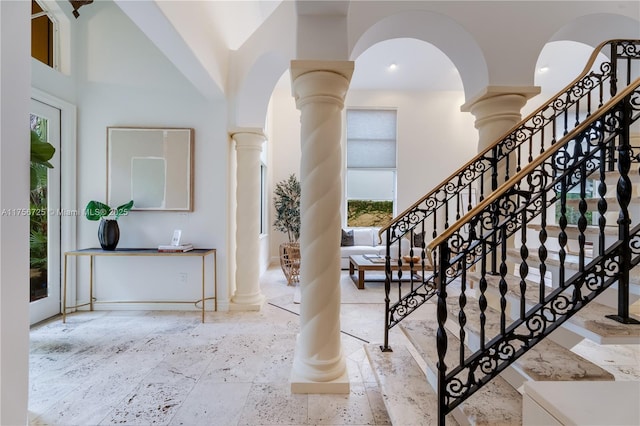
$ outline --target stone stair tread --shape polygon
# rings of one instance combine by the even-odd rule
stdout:
[[[587,338],[599,344],[635,344],[640,343],[640,326],[619,323],[606,317],[608,315],[616,315],[617,311],[611,307],[598,303],[596,299],[572,316],[563,326],[578,334]],[[507,296],[512,300],[518,300],[520,296],[519,283],[521,278],[511,275],[507,275],[508,289]],[[539,284],[528,282],[525,297],[529,306],[537,303],[539,291]],[[497,290],[501,276],[486,275],[487,285]],[[481,278],[478,272],[469,272],[469,276],[476,282]]]
[[[590,333],[587,337],[591,340],[599,344],[640,344],[640,324],[623,324],[606,317],[608,315],[617,315],[617,311],[614,309],[596,302],[590,302],[586,307],[582,309],[565,323],[568,328],[575,332],[581,331],[584,336],[584,329]],[[640,319],[634,316],[634,319],[638,320]]]
[[[593,225],[588,225],[584,231],[585,235],[596,235],[600,233],[600,229],[599,226]],[[544,227],[551,236],[555,236],[555,234],[560,232],[560,226],[558,225],[548,224]],[[610,235],[614,236],[618,235],[618,226],[609,225],[611,226],[605,226],[604,231],[605,235]],[[571,224],[567,224],[564,232],[575,234],[579,232],[577,225]],[[529,223],[527,226],[528,228],[533,230],[540,231],[542,228],[541,224]]]
[[[614,380],[614,376],[609,372],[587,360],[575,353],[548,339],[544,339],[537,344],[511,365],[519,370],[531,380],[542,381],[589,380],[589,381]],[[466,329],[477,336],[480,336],[480,309],[475,299],[469,299],[465,307],[466,319]],[[485,312],[487,319],[485,324],[486,342],[500,334],[499,321],[500,312],[488,306]],[[448,300],[450,315],[456,320],[459,310],[458,300]],[[507,325],[511,322],[507,318]]]
[[[522,395],[498,375],[487,384],[459,406],[464,416],[474,425],[522,424]],[[430,322],[415,320],[404,320],[400,325],[401,329],[425,361],[430,372],[428,376],[433,376],[433,384],[437,383],[436,379],[437,375],[436,363],[438,358],[435,343],[436,325]],[[445,359],[445,363],[450,366],[459,363],[457,350],[448,350]],[[448,335],[449,348],[455,348],[459,347],[459,340],[454,336]]]
[[[437,395],[427,381],[424,373],[407,348],[400,346],[393,347],[393,352],[382,352],[378,344],[365,344],[365,350],[379,386],[391,423],[395,425],[427,426],[438,424],[437,414],[438,412]],[[458,424],[450,413],[446,418],[447,425],[454,425]]]
[[[579,256],[574,254],[567,253],[564,262],[565,267],[578,271],[579,261]],[[559,252],[547,249],[547,257],[545,262],[547,265],[560,266],[560,259]],[[529,249],[528,258],[528,263],[531,267],[535,263],[536,265],[540,263],[540,260],[537,249]],[[518,248],[509,248],[507,251],[507,256],[509,259],[519,263],[522,259]],[[589,264],[590,258],[586,258],[584,262]]]
[[[569,277],[575,273],[579,267],[579,256],[574,254],[566,254],[566,256],[564,264],[567,271],[567,277]],[[640,267],[636,267],[630,270],[629,279],[631,287],[630,291],[634,294],[640,294]],[[560,266],[560,257],[558,251],[548,250],[547,254],[546,265],[549,266]],[[527,260],[530,268],[535,267],[540,263],[540,259],[537,250],[531,250],[530,248]],[[513,262],[518,263],[522,261],[519,249],[515,248],[509,248],[507,251],[507,257]],[[592,258],[585,257],[585,264],[591,263]]]

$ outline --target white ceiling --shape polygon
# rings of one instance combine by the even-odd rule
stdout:
[[[400,38],[377,43],[355,59],[355,69],[350,88],[358,90],[463,90],[462,83],[454,65],[444,53],[431,44],[416,39]],[[212,26],[216,28],[229,49],[237,50],[283,1],[292,0],[236,0],[234,1],[207,1],[202,3],[204,13]],[[537,70],[544,66],[550,68],[544,74],[536,71],[535,84],[543,87],[543,91],[557,91],[577,76],[584,66],[593,49],[589,46],[569,41],[559,41],[547,44],[541,53],[538,61]],[[279,87],[290,87],[290,79],[287,72],[280,81]],[[393,63],[398,67],[392,72],[388,66]]]
[[[211,26],[217,28],[228,49],[233,50],[237,50],[264,22],[283,0],[236,0],[234,1],[203,1],[202,4],[205,18]]]

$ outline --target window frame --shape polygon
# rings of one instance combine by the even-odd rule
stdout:
[[[382,171],[386,172],[391,171],[393,175],[392,190],[392,195],[391,199],[371,200],[374,201],[392,201],[392,216],[395,217],[397,213],[397,185],[398,153],[398,109],[395,107],[349,107],[345,108],[344,119],[344,146],[343,205],[343,225],[347,227],[353,227],[348,224],[348,208],[350,200],[365,201],[371,199],[353,198],[349,198],[349,179],[348,175],[350,170],[365,171]],[[394,113],[395,119],[394,137],[395,161],[395,167],[349,167],[347,158],[349,139],[348,128],[349,126],[348,119],[350,111],[368,111],[372,112],[383,111],[389,111]],[[357,137],[352,140],[363,140]],[[380,140],[389,140],[387,137]]]

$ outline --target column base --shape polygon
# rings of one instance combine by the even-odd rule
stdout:
[[[350,391],[350,384],[348,374],[348,370],[345,369],[345,372],[339,377],[333,380],[325,382],[318,382],[309,380],[302,377],[294,372],[291,373],[290,384],[291,382],[291,392],[294,394],[348,394]]]
[[[229,305],[229,311],[260,311],[266,300],[265,296],[261,295],[256,298],[252,298],[252,300],[247,302],[239,302],[232,299]]]

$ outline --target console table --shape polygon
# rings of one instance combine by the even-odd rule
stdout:
[[[197,257],[201,257],[202,261],[202,298],[195,301],[116,301],[118,302],[111,301],[102,303],[185,303],[202,304],[201,308],[202,322],[205,322],[205,300],[214,300],[214,310],[217,310],[217,268],[216,249],[196,249],[186,252],[160,252],[155,248],[120,248],[112,251],[104,250],[100,248],[88,248],[85,249],[64,252],[64,269],[62,305],[62,321],[66,323],[66,316],[67,310],[89,305],[91,312],[94,308],[94,303],[98,303],[93,296],[93,280],[94,258],[97,256],[146,256]],[[88,256],[90,260],[89,298],[89,302],[72,306],[67,306],[67,261],[69,256]],[[214,292],[212,297],[205,297],[205,258],[211,255],[213,258],[213,272]]]

